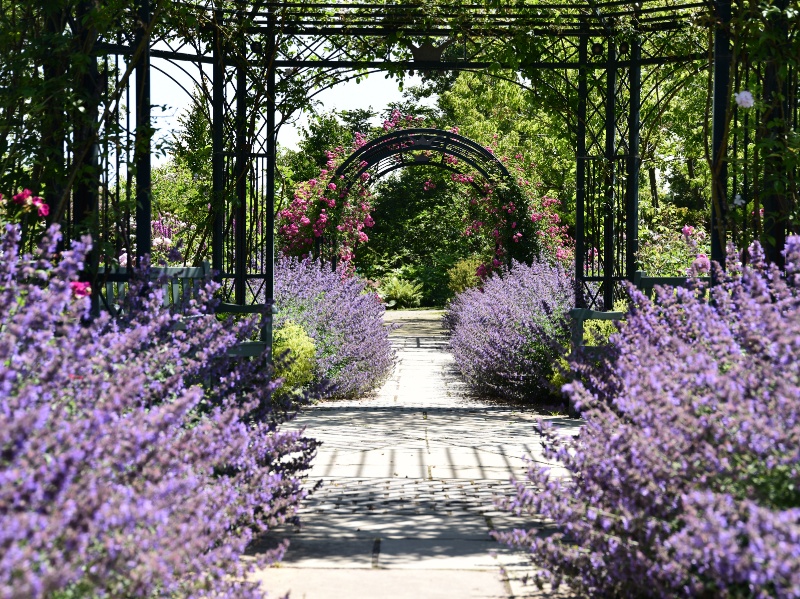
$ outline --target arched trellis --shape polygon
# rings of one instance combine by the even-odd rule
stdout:
[[[96,251],[84,276],[91,281],[96,263],[111,260],[122,250],[139,257],[151,252],[151,157],[154,131],[150,97],[150,72],[166,62],[196,67],[208,103],[212,143],[211,202],[203,241],[219,274],[226,302],[242,305],[272,298],[277,129],[291,113],[286,100],[299,97],[297,84],[306,91],[347,79],[344,73],[473,70],[509,67],[534,80],[543,71],[557,71],[564,110],[572,116],[564,132],[575,142],[576,277],[600,293],[588,303],[608,306],[619,281],[632,278],[636,269],[639,178],[643,144],[640,132],[659,122],[663,106],[652,101],[653,90],[673,94],[658,82],[681,85],[669,72],[689,65],[714,72],[709,107],[712,192],[712,258],[723,260],[731,199],[756,197],[768,214],[780,215],[797,202],[797,186],[780,194],[769,183],[782,166],[773,156],[755,155],[752,139],[777,131],[732,107],[731,91],[751,79],[765,104],[785,114],[778,137],[800,128],[797,110],[800,86],[796,70],[784,77],[775,63],[753,63],[752,75],[735,73],[731,23],[740,7],[728,0],[585,0],[569,4],[555,0],[509,3],[415,3],[363,0],[270,0],[236,3],[208,0],[169,2],[137,0],[102,34],[86,18],[94,10],[92,2],[76,2],[62,24],[48,23],[40,28],[46,35],[74,36],[69,53],[81,53],[82,61],[54,53],[26,55],[8,68],[41,75],[50,88],[64,68],[71,72],[66,94],[47,94],[47,103],[20,103],[3,140],[21,147],[5,189],[29,186],[56,200],[51,219],[63,222],[68,237],[90,228],[107,252]],[[767,217],[763,234],[776,240],[772,253],[780,249],[785,224]],[[169,25],[167,4],[192,15],[198,26]],[[777,17],[766,24],[777,39],[788,39],[788,23]],[[35,104],[46,107],[36,119],[23,114]],[[44,131],[21,132],[13,127],[32,127],[44,122]],[[698,26],[707,27],[713,37],[698,34]],[[40,156],[31,172],[30,156]],[[71,98],[81,97],[80,110]]]
[[[489,183],[509,176],[508,170],[489,150],[470,139],[452,132],[430,128],[418,128],[394,131],[369,142],[357,150],[338,167],[334,176],[334,181],[341,181],[347,190],[366,173],[370,174],[369,181],[377,179],[397,169],[410,166],[427,165],[435,166],[456,172],[462,172],[464,163],[475,170]]]
[[[413,128],[392,131],[365,144],[352,153],[334,172],[332,180],[345,196],[356,185],[367,187],[384,176],[400,168],[423,166],[433,166],[457,173],[474,172],[480,175],[483,184],[494,185],[510,178],[510,173],[502,162],[488,149],[468,138],[454,132],[431,128]],[[326,240],[319,237],[316,246],[316,255],[320,256]],[[482,189],[480,178],[472,183],[478,189]],[[332,252],[332,264],[336,266],[335,252]]]

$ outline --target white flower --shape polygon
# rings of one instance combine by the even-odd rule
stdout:
[[[739,107],[746,108],[751,108],[754,104],[754,100],[753,96],[750,92],[745,90],[734,94],[735,101]]]
[[[736,207],[740,207],[745,205],[746,203],[741,194],[736,194],[733,202]]]

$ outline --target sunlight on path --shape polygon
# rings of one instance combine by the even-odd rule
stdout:
[[[274,597],[289,591],[294,599],[440,598],[489,599],[535,597],[568,597],[523,586],[519,580],[531,570],[527,556],[498,544],[489,536],[489,530],[525,527],[538,524],[495,509],[493,496],[511,494],[510,476],[523,478],[525,454],[543,463],[539,439],[532,426],[537,416],[532,410],[473,396],[457,376],[440,323],[442,311],[397,311],[387,313],[387,321],[404,325],[391,335],[399,357],[393,375],[377,393],[360,399],[327,401],[302,412],[296,422],[323,443],[309,477],[309,487],[321,480],[324,485],[306,501],[301,514],[303,528],[283,527],[252,548],[254,553],[276,545],[279,539],[289,537],[292,543],[281,566],[261,571],[258,577]],[[577,422],[566,418],[548,417],[568,435],[577,432]]]

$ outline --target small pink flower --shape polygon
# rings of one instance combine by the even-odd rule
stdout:
[[[693,268],[698,272],[702,273],[706,273],[710,271],[711,266],[709,258],[704,254],[702,253],[697,255],[696,259],[692,263]]]
[[[91,288],[90,283],[86,282],[72,281],[74,282],[70,282],[70,287],[73,293],[77,297],[88,297],[91,293]]]
[[[32,201],[32,205],[37,208],[39,217],[46,217],[49,213],[49,206],[39,197],[34,197]]]
[[[681,231],[684,237],[688,238],[687,239],[693,235],[695,230],[693,226],[689,225],[684,225]]]
[[[28,189],[24,189],[23,191],[13,196],[13,201],[20,205],[30,204],[29,199],[32,195],[32,192]]]

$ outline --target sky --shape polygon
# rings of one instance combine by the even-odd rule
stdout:
[[[382,73],[376,73],[367,77],[359,84],[352,81],[338,85],[319,94],[315,99],[319,101],[318,111],[330,111],[336,109],[366,109],[371,107],[378,112],[382,111],[390,102],[402,100],[402,94],[395,79],[386,79]],[[158,63],[154,60],[154,65],[164,69],[168,75],[153,68],[151,84],[151,103],[159,108],[153,108],[154,125],[159,131],[158,136],[168,136],[170,131],[178,127],[178,118],[189,103],[189,97],[182,87],[191,90],[194,85],[190,77],[168,63],[162,61]],[[300,131],[308,122],[307,115],[301,114],[295,125],[284,125],[279,132],[278,142],[280,146],[296,149],[300,138]],[[406,78],[404,83],[406,87],[420,83],[419,76]],[[159,157],[155,163],[163,163],[167,157]],[[180,85],[171,79],[170,76],[177,80]],[[432,104],[435,99],[428,99]]]

